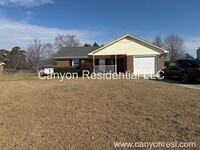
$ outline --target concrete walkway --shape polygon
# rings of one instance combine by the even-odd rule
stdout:
[[[194,89],[200,90],[200,82],[191,83],[187,84],[185,84],[180,81],[176,79],[165,79],[161,80],[155,80],[157,81],[164,82],[175,85],[184,87]]]

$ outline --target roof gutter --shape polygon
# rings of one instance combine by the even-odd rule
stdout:
[[[70,56],[66,57],[53,57],[53,59],[75,59],[88,58],[88,56]]]

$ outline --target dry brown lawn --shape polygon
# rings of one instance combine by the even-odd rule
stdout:
[[[0,79],[0,149],[13,149],[17,150],[28,149],[39,149],[43,150],[50,149],[91,150],[102,149],[102,150],[115,149],[113,142],[120,141],[134,142],[139,141],[160,141],[165,142],[184,141],[182,142],[191,141],[198,143],[196,149],[200,149],[200,91],[153,81],[145,80],[84,80],[80,79],[76,80],[65,80],[61,82],[57,80],[42,81],[33,76],[23,77],[5,77]]]

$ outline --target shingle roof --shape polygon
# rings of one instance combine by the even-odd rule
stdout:
[[[38,66],[41,68],[54,68],[55,66],[56,65],[45,63]]]
[[[56,58],[87,58],[89,53],[100,48],[99,46],[93,47],[89,47],[89,46],[87,47],[64,47],[59,50],[53,57]]]

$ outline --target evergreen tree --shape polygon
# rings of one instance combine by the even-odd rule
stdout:
[[[95,42],[94,41],[93,47],[98,46],[100,46]]]

